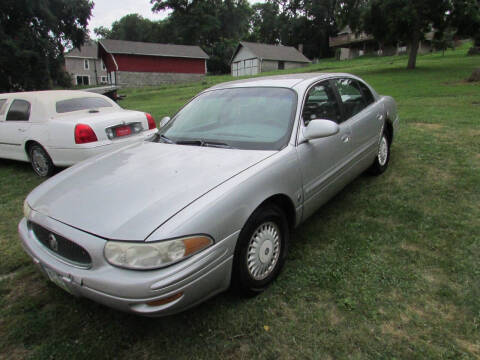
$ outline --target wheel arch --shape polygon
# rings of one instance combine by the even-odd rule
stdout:
[[[296,212],[294,204],[291,198],[287,195],[279,193],[271,196],[264,200],[254,211],[264,206],[268,206],[270,204],[274,204],[279,207],[283,210],[287,218],[288,224],[290,231],[294,230],[296,223]]]
[[[394,136],[394,130],[392,121],[388,118],[387,117],[385,124],[385,129],[388,141],[390,145],[392,144]]]
[[[30,159],[30,147],[36,144],[37,144],[43,148],[46,151],[44,147],[37,141],[30,139],[31,140],[27,140],[24,145],[24,149],[26,153],[28,158]]]

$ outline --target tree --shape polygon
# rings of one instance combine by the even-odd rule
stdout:
[[[473,33],[474,26],[469,29],[466,27],[471,25],[472,21],[463,10],[466,4],[468,9],[473,12],[469,15],[474,18],[478,17],[479,12],[478,5],[478,0],[358,0],[344,0],[339,2],[338,9],[341,18],[345,25],[349,24],[353,31],[359,32],[363,31],[372,35],[380,42],[384,44],[396,44],[400,42],[408,43],[410,49],[407,69],[415,69],[419,45],[425,34],[433,30],[442,34],[448,26],[456,25],[457,30]]]
[[[273,2],[268,2],[264,3],[257,3],[252,6],[253,14],[251,18],[251,31],[248,40],[258,42],[272,44],[277,44],[280,40],[280,25],[279,16],[280,12],[278,4]]]
[[[84,42],[87,35],[87,26],[93,6],[92,2],[88,0],[44,0],[40,1],[18,0],[1,0],[0,5],[0,91],[46,89],[57,83],[66,81],[65,72],[62,68],[64,63],[63,54],[66,46],[80,47]]]
[[[216,73],[228,72],[230,66],[229,62],[238,41],[248,36],[250,18],[252,10],[247,0],[151,0],[153,6],[152,11],[171,10],[168,20],[170,25],[175,31],[174,43],[200,46],[209,54],[208,68],[209,72]]]

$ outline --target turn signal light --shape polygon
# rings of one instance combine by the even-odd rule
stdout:
[[[74,134],[75,136],[75,143],[77,144],[81,144],[94,142],[98,141],[96,134],[90,126],[85,124],[77,124],[75,128]]]
[[[146,303],[147,306],[151,306],[152,307],[164,305],[174,301],[180,298],[183,294],[184,293],[180,292],[172,296],[165,298],[157,300],[156,300]]]
[[[145,113],[146,117],[148,122],[149,130],[154,129],[156,128],[156,124],[154,118],[151,114],[147,113]]]

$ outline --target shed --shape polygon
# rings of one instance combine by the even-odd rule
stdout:
[[[206,61],[210,57],[198,46],[149,43],[117,40],[101,39],[99,43],[98,52],[106,66],[111,84],[126,86],[141,86],[201,80],[206,75]]]
[[[254,75],[262,72],[296,68],[308,65],[312,62],[295,48],[286,46],[247,42],[240,42],[235,51],[231,61],[231,70],[232,76]]]

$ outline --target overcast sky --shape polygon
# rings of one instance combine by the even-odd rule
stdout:
[[[163,19],[166,15],[166,13],[152,13],[151,8],[150,0],[94,0],[95,5],[92,14],[89,25],[90,35],[94,37],[93,29],[100,26],[110,27],[113,22],[130,13],[137,13],[147,18],[154,20]],[[266,0],[249,0],[250,3],[264,2]]]

